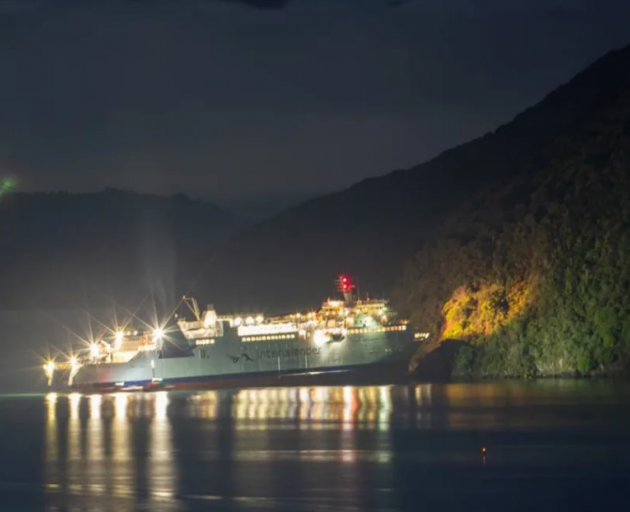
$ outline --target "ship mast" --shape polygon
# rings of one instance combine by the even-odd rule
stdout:
[[[350,306],[354,304],[353,290],[355,287],[351,279],[348,275],[341,275],[336,281],[336,285],[337,289],[343,293],[344,299],[347,306]]]

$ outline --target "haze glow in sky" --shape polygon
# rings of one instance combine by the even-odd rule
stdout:
[[[290,0],[280,9],[255,9],[243,1],[217,0],[0,0],[0,46],[2,114],[0,118],[0,165],[4,175],[16,176],[21,190],[91,191],[114,187],[164,194],[182,192],[254,214],[267,212],[313,195],[338,190],[362,179],[420,163],[448,148],[495,129],[609,50],[630,43],[630,2],[578,0],[410,1],[394,8],[385,0]]]

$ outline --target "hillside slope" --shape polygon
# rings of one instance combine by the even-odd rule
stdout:
[[[382,177],[366,180],[338,193],[310,200],[254,227],[245,233],[224,252],[213,257],[209,270],[199,287],[200,291],[211,290],[226,303],[242,303],[289,306],[315,302],[332,289],[332,279],[340,272],[350,272],[358,277],[362,289],[378,293],[389,290],[399,275],[402,263],[435,234],[450,213],[466,205],[478,205],[485,200],[480,194],[489,187],[507,183],[524,169],[539,169],[550,158],[546,151],[553,142],[563,137],[568,137],[627,88],[630,77],[630,48],[625,48],[606,55],[568,83],[548,95],[543,101],[519,115],[510,123],[485,136],[450,150],[428,162],[408,170],[399,170]]]
[[[162,197],[112,190],[98,193],[80,194],[52,193],[15,193],[4,196],[0,202],[0,309],[97,307],[111,305],[113,300],[134,308],[149,292],[154,292],[157,301],[169,308],[197,277],[206,255],[215,245],[243,227],[242,222],[212,204],[190,200],[184,196]]]
[[[630,230],[630,47],[607,56],[580,78],[598,93],[598,82],[617,83],[590,114],[582,118],[548,145],[535,165],[524,167],[507,182],[484,192],[475,208],[460,208],[409,265],[397,297],[417,325],[432,332],[434,338],[463,340],[469,343],[458,356],[454,370],[457,375],[482,376],[597,375],[625,371],[630,367]]]

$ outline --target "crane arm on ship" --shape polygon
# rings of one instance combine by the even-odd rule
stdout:
[[[198,304],[195,298],[191,298],[184,296],[183,295],[182,301],[190,310],[193,314],[195,318],[197,321],[201,321],[201,312],[200,312]]]

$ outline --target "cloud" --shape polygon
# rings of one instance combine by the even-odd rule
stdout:
[[[201,3],[207,3],[211,4],[213,3],[236,4],[248,6],[257,9],[267,10],[272,9],[282,9],[288,4],[290,0],[197,0]],[[137,3],[154,4],[156,0],[126,0],[130,3]],[[169,2],[174,3],[174,0],[162,0],[163,4]]]
[[[157,4],[183,4],[187,3],[192,4],[198,2],[212,4],[212,3],[237,4],[263,10],[276,9],[282,9],[292,0],[182,0],[122,0],[123,3],[153,6]],[[0,0],[0,13],[18,13],[34,9],[45,7],[63,6],[66,7],[81,4],[87,4],[106,3],[110,0]]]
[[[220,0],[225,2],[242,4],[250,6],[259,9],[279,9],[283,8],[288,4],[289,0]]]

